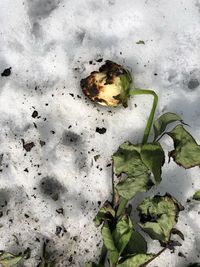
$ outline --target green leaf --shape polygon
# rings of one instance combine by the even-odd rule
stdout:
[[[200,200],[200,190],[196,191],[194,195],[193,194],[193,199],[196,200]]]
[[[114,242],[111,231],[110,230],[107,222],[105,222],[103,227],[102,230],[102,235],[104,244],[108,251],[110,258],[111,261],[114,266],[117,262],[119,257],[119,254]]]
[[[116,225],[116,227],[113,233],[113,238],[116,245],[117,249],[119,253],[120,256],[129,242],[131,237],[132,233],[133,226],[131,220],[129,216],[124,215],[123,217],[119,219]]]
[[[140,40],[135,43],[137,44],[141,44],[145,45],[145,42],[142,40]]]
[[[167,134],[173,139],[174,143],[174,147],[175,149],[169,153],[169,156],[172,157],[177,164],[187,169],[195,166],[199,166],[200,164],[200,147],[196,142],[194,138],[184,129],[182,125],[178,125],[170,132]]]
[[[143,264],[146,264],[154,258],[156,256],[153,254],[136,254],[138,255],[134,255],[130,256],[124,260],[122,258],[122,262],[118,264],[117,263],[117,267],[141,267],[145,265]]]
[[[166,113],[162,115],[155,121],[153,126],[154,130],[154,139],[155,141],[158,137],[159,136],[163,133],[164,133],[165,130],[168,125],[168,124],[178,121],[182,123],[183,123],[183,122],[180,116],[179,116],[174,113],[167,112],[169,113]]]
[[[140,154],[141,146],[132,144],[130,142],[126,142],[121,145],[116,153],[114,153],[113,158],[112,156],[114,163],[114,170],[116,174],[117,175],[121,175],[122,173],[126,173],[127,175],[132,176],[134,177],[142,174],[146,172],[148,172],[148,168],[146,167],[142,161]]]
[[[179,211],[184,210],[181,204],[169,194],[164,195],[166,196],[154,196],[153,198],[147,197],[138,207],[140,219],[140,224],[139,224],[144,231],[149,234],[152,239],[159,240],[161,243],[166,244],[170,241],[171,233],[174,226],[176,224]]]
[[[137,254],[146,253],[147,251],[147,245],[146,241],[142,235],[138,232],[136,231],[132,231],[132,233],[131,238],[124,251],[122,255],[126,255]]]
[[[97,228],[99,226],[106,220],[108,221],[113,219],[114,216],[115,218],[115,211],[112,207],[110,202],[108,201],[106,201],[100,209],[98,213],[95,217],[94,220],[93,220]]]
[[[145,192],[149,190],[151,188],[152,184],[151,179],[150,181],[150,176],[147,172],[136,177],[129,177],[124,180],[125,181],[119,182],[116,186],[116,188],[120,196],[121,196],[126,199],[130,199],[134,197],[138,192]]]
[[[161,145],[157,142],[153,143],[145,144],[142,146],[141,152],[141,156],[142,160],[153,174],[156,182],[157,184],[160,183],[161,179],[161,167],[163,166],[165,159],[165,155]]]
[[[2,252],[4,253],[0,254],[0,264],[4,267],[10,267],[15,265],[24,257],[20,256],[16,256],[12,254],[7,252]]]
[[[150,171],[142,160],[141,155],[141,145],[136,145],[126,142],[120,146],[117,152],[113,155],[114,169],[115,174],[119,176],[119,175],[126,174],[125,179],[121,181],[117,184],[116,188],[120,196],[126,199],[130,199],[135,196],[136,192],[146,192],[153,184],[150,179]]]

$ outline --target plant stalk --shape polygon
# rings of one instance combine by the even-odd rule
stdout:
[[[152,125],[156,108],[157,106],[158,101],[158,97],[156,93],[152,90],[139,89],[137,88],[135,89],[130,90],[130,95],[137,95],[146,94],[151,95],[155,98],[154,99],[152,107],[146,126],[143,137],[142,144],[143,144],[147,143],[150,132]],[[128,202],[128,200],[124,198],[121,198],[117,212],[116,217],[118,217],[122,215],[126,208],[126,206]],[[104,266],[107,255],[107,250],[104,244],[103,244],[101,252],[99,261],[99,265],[100,265]],[[112,202],[114,206],[115,195],[114,186],[114,177],[113,162],[112,164]]]
[[[119,204],[119,207],[118,207],[116,216],[117,218],[121,216],[125,210],[126,208],[126,206],[128,202],[128,200],[124,198],[121,198],[121,200]]]
[[[100,265],[104,266],[107,255],[107,250],[104,244],[103,245],[101,251],[101,252],[98,265],[99,265],[102,266]]]
[[[114,182],[114,168],[113,159],[112,161],[112,202],[114,206],[115,202],[114,204],[115,201],[115,195]]]
[[[152,95],[154,98],[152,108],[148,119],[144,133],[143,140],[142,139],[142,144],[143,144],[147,143],[150,132],[152,125],[156,108],[157,106],[158,101],[158,97],[156,93],[152,90],[148,90],[136,88],[137,89],[133,89],[129,91],[130,95],[138,95],[145,94]]]

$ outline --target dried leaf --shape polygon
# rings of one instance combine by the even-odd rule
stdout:
[[[93,220],[97,228],[99,226],[106,220],[108,221],[113,219],[114,216],[115,218],[115,211],[112,207],[110,202],[108,201],[106,201],[100,209],[98,213],[95,217],[94,220]]]
[[[154,258],[156,256],[153,254],[136,254],[138,255],[134,255],[130,256],[124,260],[123,259],[121,263],[117,264],[117,267],[141,267],[145,265],[143,264],[146,264]]]
[[[126,199],[130,199],[134,197],[138,192],[145,192],[149,190],[153,184],[150,179],[150,176],[147,172],[136,177],[129,177],[124,180],[125,181],[119,182],[116,186],[116,188],[120,196],[121,196]]]
[[[126,142],[121,145],[116,153],[115,152],[113,156],[114,166],[114,170],[116,174],[116,175],[120,175],[125,172],[128,176],[135,177],[144,173],[148,173],[148,169],[142,161],[140,154],[141,148],[141,146],[132,144],[130,142]]]
[[[178,125],[170,132],[167,134],[173,139],[174,143],[174,147],[175,149],[169,153],[169,156],[172,157],[177,164],[187,169],[195,166],[199,166],[200,164],[200,147],[196,142],[194,138],[184,129],[182,125]]]
[[[165,131],[167,126],[168,126],[168,124],[178,121],[182,123],[183,123],[183,122],[180,116],[176,115],[178,114],[167,112],[169,113],[166,113],[162,115],[155,121],[153,126],[154,130],[154,140],[155,140]]]
[[[0,264],[4,267],[11,267],[17,264],[23,257],[21,256],[16,256],[12,254],[7,252],[4,252],[0,254]]]
[[[159,240],[163,244],[167,244],[170,240],[172,230],[177,221],[177,218],[179,211],[183,210],[183,206],[175,199],[171,195],[167,194],[164,196],[154,196],[153,198],[147,197],[138,207],[140,219],[140,225],[143,230],[149,234],[152,239]]]
[[[136,145],[126,142],[120,146],[117,152],[113,155],[114,169],[115,174],[119,176],[119,175],[126,174],[125,180],[119,182],[116,187],[117,191],[118,191],[119,195],[126,199],[130,199],[135,196],[136,192],[144,192],[150,189],[153,184],[150,179],[150,171],[142,160],[141,155],[141,145]]]
[[[165,155],[163,150],[161,146],[158,142],[153,142],[155,143],[149,143],[142,146],[141,152],[141,156],[142,160],[152,173],[153,173],[155,181],[157,184],[161,182],[161,169],[165,161]]]

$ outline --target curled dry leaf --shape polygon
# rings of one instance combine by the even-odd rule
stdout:
[[[154,140],[155,140],[161,135],[165,132],[166,129],[169,124],[175,122],[179,122],[183,123],[183,121],[181,117],[174,113],[168,112],[162,115],[155,121],[153,125],[154,131]]]
[[[200,147],[190,133],[187,132],[182,125],[178,125],[170,132],[168,132],[168,134],[173,140],[175,149],[169,153],[169,156],[172,157],[177,164],[187,169],[190,168],[200,165]]]
[[[144,200],[138,207],[139,214],[140,218],[140,224],[139,224],[144,231],[149,234],[152,239],[159,240],[163,245],[167,245],[170,240],[171,235],[174,227],[177,221],[179,211],[184,209],[182,205],[174,198],[169,194],[164,195],[166,196],[154,196],[153,198],[149,197]]]

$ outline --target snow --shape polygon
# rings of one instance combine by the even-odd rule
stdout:
[[[15,253],[23,252],[28,246],[31,250],[31,257],[18,265],[29,267],[36,266],[40,258],[43,241],[49,240],[47,250],[56,257],[57,266],[84,266],[84,262],[97,258],[100,252],[100,231],[94,227],[92,220],[98,209],[99,201],[103,202],[110,197],[111,187],[111,167],[106,167],[111,161],[111,156],[123,141],[139,142],[151,107],[151,96],[138,96],[131,99],[127,109],[122,108],[112,109],[97,106],[84,98],[79,85],[80,80],[103,64],[95,61],[100,58],[113,60],[127,67],[132,73],[136,87],[154,89],[159,96],[157,116],[167,111],[176,112],[190,125],[188,129],[200,144],[200,111],[199,107],[200,99],[200,54],[199,50],[200,32],[200,0],[176,0],[172,1],[154,0],[122,0],[84,0],[33,0],[21,1],[4,0],[0,2],[0,74],[7,68],[12,67],[10,77],[0,77],[0,153],[1,170],[0,175],[0,203],[3,215],[0,219],[0,249]],[[181,241],[182,246],[176,248],[174,254],[167,250],[148,266],[179,267],[187,266],[191,262],[196,262],[200,256],[200,224],[199,203],[186,202],[200,186],[200,173],[198,167],[186,171],[170,161],[163,169],[163,180],[159,187],[146,194],[139,194],[133,202],[139,204],[144,196],[156,192],[168,192],[177,198],[185,207],[185,211],[181,212],[177,228],[184,233],[185,241]],[[34,142],[35,146],[27,153],[23,148],[22,138],[27,143]],[[166,150],[170,150],[173,143],[166,137],[162,143]],[[158,249],[158,243],[149,239],[149,250]],[[108,130],[102,135],[96,132],[96,127],[104,127]],[[39,116],[33,119],[32,114],[35,109]],[[100,154],[100,158],[95,163],[94,156]],[[135,44],[142,39],[146,44]],[[178,257],[179,252],[183,253],[186,257]],[[41,146],[40,141],[44,141],[45,145]],[[58,212],[62,208],[63,214]]]

